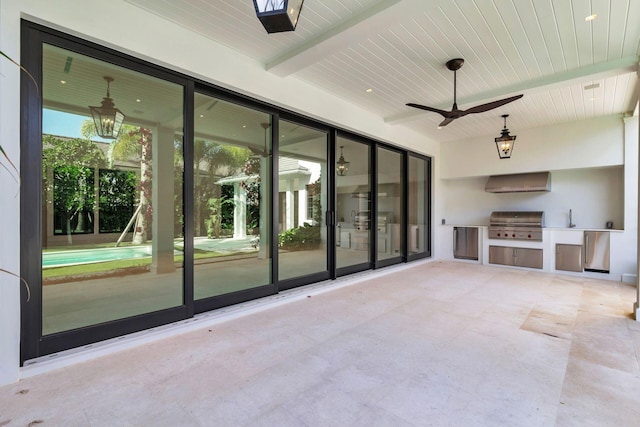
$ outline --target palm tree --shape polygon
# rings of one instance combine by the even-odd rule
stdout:
[[[229,176],[233,175],[239,171],[251,152],[248,149],[221,144],[209,140],[195,139],[194,144],[194,214],[195,235],[204,235],[206,231],[206,226],[204,222],[204,217],[209,215],[210,205],[209,201],[213,198],[222,200],[220,192],[215,186],[215,177]]]

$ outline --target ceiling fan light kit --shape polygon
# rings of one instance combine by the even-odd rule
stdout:
[[[472,107],[466,110],[459,110],[457,104],[457,76],[456,72],[461,68],[464,63],[464,59],[460,58],[448,60],[445,65],[449,70],[454,72],[454,96],[453,105],[451,111],[447,111],[414,103],[406,103],[407,106],[437,113],[444,117],[444,120],[439,124],[439,128],[447,125],[456,119],[469,114],[473,114],[485,112],[494,109],[523,97],[522,94],[507,98]]]

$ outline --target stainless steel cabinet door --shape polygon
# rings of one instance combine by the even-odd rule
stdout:
[[[514,266],[542,269],[543,265],[543,253],[542,249],[515,248]]]
[[[454,227],[453,232],[453,246],[454,258],[465,259],[478,260],[478,227]]]
[[[603,272],[608,273],[610,270],[610,232],[586,231],[584,233],[584,269],[587,271]]]
[[[489,263],[513,266],[542,269],[543,265],[543,253],[542,249],[519,248],[499,246],[489,246]]]
[[[513,265],[514,252],[513,254],[514,248],[510,247],[496,246],[489,246],[489,263],[493,264],[508,265]]]
[[[564,244],[556,244],[556,264],[555,269],[565,271],[582,272],[583,268],[582,260],[583,262],[582,245]]]

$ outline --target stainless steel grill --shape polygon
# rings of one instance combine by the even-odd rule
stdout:
[[[544,212],[540,211],[495,211],[490,215],[489,239],[519,240],[542,241],[542,229],[544,226]]]

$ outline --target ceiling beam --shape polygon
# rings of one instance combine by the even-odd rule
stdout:
[[[323,58],[341,49],[346,45],[356,40],[361,40],[371,34],[371,28],[385,28],[388,23],[397,22],[406,12],[406,4],[416,0],[382,0],[363,12],[331,28],[327,31],[284,54],[267,62],[265,69],[281,77],[285,77],[317,62]]]
[[[587,80],[597,80],[631,72],[638,71],[640,58],[633,56],[577,69],[507,86],[494,90],[484,92],[464,98],[458,98],[458,106],[473,105],[522,93],[526,95],[536,93],[583,82]],[[384,122],[388,124],[395,125],[406,123],[422,117],[425,112],[411,108],[411,110],[385,117]],[[452,103],[443,104],[434,107],[443,110],[450,110]]]

